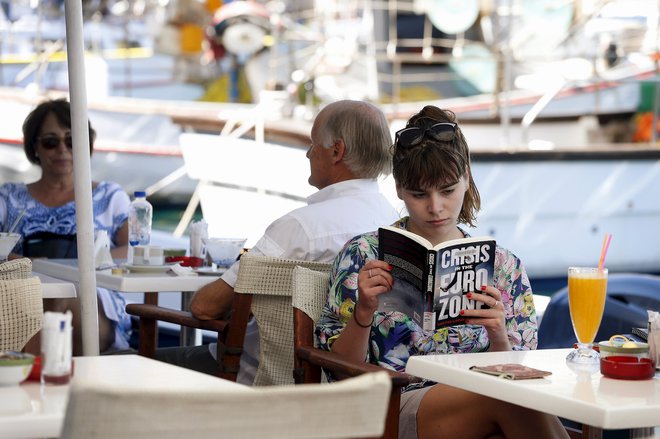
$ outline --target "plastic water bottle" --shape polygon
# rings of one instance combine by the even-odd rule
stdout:
[[[133,247],[139,245],[149,245],[152,225],[153,206],[146,200],[146,193],[143,191],[134,191],[134,198],[129,207],[128,218],[129,240],[129,263],[132,263]]]

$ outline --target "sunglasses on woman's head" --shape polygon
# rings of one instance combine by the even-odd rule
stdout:
[[[71,135],[65,135],[64,137],[60,137],[55,135],[45,135],[38,138],[42,147],[49,150],[55,149],[59,146],[60,142],[64,142],[65,145],[70,149],[72,149],[72,139]]]
[[[443,122],[445,123],[437,123],[427,128],[413,127],[404,128],[395,133],[395,143],[400,146],[405,147],[411,147],[421,143],[425,136],[428,136],[435,140],[442,141],[449,141],[453,139],[455,133],[456,125],[455,123]]]

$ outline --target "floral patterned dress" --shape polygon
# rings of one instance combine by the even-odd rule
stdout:
[[[373,321],[366,361],[404,373],[408,358],[413,355],[465,353],[486,351],[489,346],[488,333],[482,325],[458,325],[432,331],[425,331],[405,314],[398,312],[376,312]],[[357,236],[346,244],[335,259],[328,298],[316,328],[316,335],[321,349],[329,350],[351,317],[358,298],[357,280],[359,271],[368,259],[378,259],[378,236],[375,231]],[[496,250],[495,262],[494,285],[501,293],[506,315],[506,326],[509,338],[514,350],[526,350],[535,349],[537,345],[537,324],[532,292],[529,280],[520,260],[511,252],[498,246]],[[406,229],[408,218],[402,218],[393,225]],[[433,383],[423,381],[408,386],[408,390]]]

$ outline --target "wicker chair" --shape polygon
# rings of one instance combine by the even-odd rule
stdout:
[[[212,438],[253,439],[335,439],[373,437],[382,433],[387,406],[386,402],[390,389],[390,381],[386,373],[372,374],[330,385],[284,386],[264,388],[201,389],[186,391],[171,388],[164,383],[157,391],[87,380],[76,380],[72,383],[61,437],[72,439],[111,439],[125,437],[134,437],[144,439]]]
[[[332,372],[337,377],[352,377],[363,374],[378,371],[388,373],[392,384],[388,405],[388,410],[385,429],[382,436],[377,437],[385,439],[396,439],[398,435],[399,412],[401,389],[410,382],[410,376],[404,374],[391,371],[369,363],[357,363],[332,352],[324,351],[315,347],[313,332],[315,325],[320,317],[322,309],[327,299],[329,279],[329,273],[316,271],[303,267],[296,267],[293,272],[293,298],[292,298],[294,325],[295,364],[294,375],[297,383],[302,384],[319,383],[322,378],[322,368]]]
[[[238,279],[234,289],[233,311],[230,320],[218,320],[204,321],[196,319],[191,313],[163,308],[149,304],[127,304],[127,313],[140,317],[140,330],[139,353],[153,358],[155,350],[156,321],[161,320],[195,328],[218,331],[218,358],[223,358],[219,363],[218,376],[235,381],[237,377],[247,325],[251,314],[254,315],[259,329],[260,361],[254,384],[261,385],[293,384],[293,323],[291,303],[292,287],[292,273],[295,266],[300,265],[316,270],[329,271],[330,265],[324,263],[286,259],[246,253],[241,258]]]
[[[29,258],[21,258],[5,262],[0,264],[0,351],[12,350],[20,352],[26,344],[42,328],[43,309],[41,283],[39,278],[32,277],[32,264]]]

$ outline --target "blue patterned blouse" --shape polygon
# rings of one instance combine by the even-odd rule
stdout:
[[[48,232],[66,235],[76,234],[75,202],[70,202],[58,207],[48,207],[33,198],[24,183],[5,183],[0,188],[0,230],[7,230],[25,209],[25,213],[14,231],[25,237],[38,232]],[[116,183],[103,181],[99,183],[92,191],[94,230],[106,230],[111,241],[111,247],[117,247],[117,233],[127,220],[130,200],[125,191]],[[119,292],[97,287],[97,294],[107,316],[113,323],[115,331],[115,342],[111,349],[124,349],[128,347],[131,330],[130,316],[126,315],[124,298]],[[22,255],[22,241],[19,241],[12,252]]]
[[[408,359],[412,355],[464,353],[486,351],[489,346],[488,333],[482,325],[458,325],[434,331],[425,331],[405,314],[398,312],[376,312],[373,321],[366,361],[403,373]],[[328,298],[316,328],[316,335],[321,349],[329,350],[351,317],[358,298],[357,276],[359,271],[368,259],[378,259],[378,237],[376,231],[357,236],[346,244],[335,259]],[[500,290],[506,313],[506,326],[509,338],[514,350],[528,350],[537,348],[537,324],[532,292],[529,280],[520,260],[511,252],[498,246],[496,250],[495,263],[494,286]],[[408,217],[395,222],[394,226],[406,229]],[[429,384],[423,382],[410,385],[407,390]]]
[[[64,235],[72,235],[77,233],[74,201],[55,207],[48,207],[33,198],[30,194],[26,185],[22,183],[5,183],[0,188],[0,230],[7,230],[21,214],[25,209],[25,214],[14,231],[24,236],[29,236],[38,232],[49,232]],[[116,183],[103,181],[99,183],[92,191],[94,230],[106,230],[111,240],[112,247],[116,246],[116,237],[119,230],[127,220],[130,200],[125,191]],[[22,241],[15,246],[14,253],[22,254]]]

